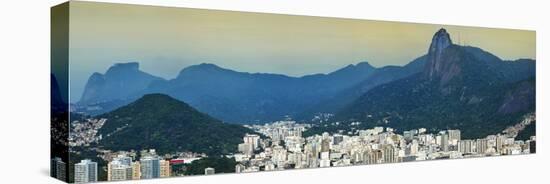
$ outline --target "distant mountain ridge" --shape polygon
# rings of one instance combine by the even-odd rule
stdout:
[[[363,94],[373,88],[379,85],[410,76],[417,73],[421,72],[426,60],[426,56],[422,56],[403,66],[387,66],[379,68],[376,68],[368,78],[355,84],[348,88],[341,91],[332,97],[324,100],[320,100],[317,104],[301,113],[296,117],[300,120],[310,120],[312,115],[319,113],[329,113],[334,114],[358,98]]]
[[[357,84],[371,75],[376,69],[366,62],[362,62],[355,65],[349,65],[336,71],[326,74],[317,74],[300,77],[292,77],[276,74],[254,73],[239,72],[223,68],[213,64],[204,63],[187,67],[181,70],[176,78],[169,80],[165,80],[152,76],[143,74],[137,69],[136,64],[132,63],[132,70],[126,71],[123,77],[111,79],[109,74],[116,70],[109,69],[105,75],[95,74],[91,76],[79,105],[100,105],[103,109],[92,114],[100,114],[129,103],[140,95],[155,93],[167,94],[190,104],[194,107],[213,116],[228,122],[241,123],[267,122],[281,119],[288,115],[294,115],[314,104],[320,99],[329,98],[343,90]],[[121,89],[117,86],[125,80],[130,84],[137,84],[133,88]],[[127,64],[116,64],[113,68],[118,68]],[[133,75],[143,75],[148,77],[127,77]],[[102,81],[115,81],[108,84]],[[119,92],[110,92],[115,89]],[[114,93],[118,95],[109,96]]]

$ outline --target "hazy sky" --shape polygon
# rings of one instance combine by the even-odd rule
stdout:
[[[141,70],[168,79],[174,78],[181,69],[188,66],[207,62],[238,71],[286,74],[292,76],[299,76],[316,73],[327,73],[350,64],[366,61],[376,67],[391,65],[403,65],[426,53],[433,34],[440,28],[445,28],[450,33],[454,43],[460,43],[482,48],[504,59],[535,58],[535,32],[529,31],[404,23],[361,20],[237,12],[144,6],[96,3],[72,1],[70,17],[70,100],[75,103],[80,97],[87,79],[94,72],[104,73],[114,63],[135,61],[140,63]]]

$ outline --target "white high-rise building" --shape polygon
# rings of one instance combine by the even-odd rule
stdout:
[[[464,154],[469,153],[473,153],[474,151],[473,152],[474,148],[473,150],[474,145],[474,141],[470,140],[463,140],[459,141],[459,152],[463,153]]]
[[[132,178],[133,173],[132,166],[127,164],[120,160],[114,159],[116,160],[114,160],[108,164],[108,181],[114,181],[131,180]]]
[[[75,168],[74,175],[74,182],[77,183],[97,182],[97,163],[90,160],[81,160],[81,162],[76,164],[75,163],[74,170]]]
[[[419,149],[419,144],[417,140],[413,140],[411,145],[410,148],[410,155],[416,155]]]
[[[448,130],[449,140],[451,145],[457,145],[458,143],[461,139],[461,134],[460,130]]]
[[[448,152],[449,150],[449,135],[447,134],[443,134],[442,133],[441,138],[440,150],[444,152]]]
[[[253,149],[257,149],[259,147],[260,143],[260,136],[255,134],[246,134],[243,138],[243,140],[245,144],[249,144],[252,145]]]
[[[503,149],[503,147],[505,144],[506,137],[504,135],[500,135],[500,134],[496,136],[495,144],[496,144],[495,146],[497,153],[501,153]]]
[[[242,143],[238,145],[238,151],[248,156],[249,156],[253,155],[254,151],[253,145],[249,143]]]
[[[108,173],[107,171],[108,176],[107,177],[108,181],[112,181],[129,180],[133,179],[133,175],[134,173],[132,169],[132,158],[128,156],[124,155],[118,155],[117,157],[113,158],[113,160],[109,163],[108,164]]]
[[[397,162],[397,158],[396,154],[395,149],[392,145],[385,145],[383,148],[383,152],[384,162],[387,163],[392,163]]]
[[[488,147],[488,140],[486,139],[477,139],[476,142],[476,149],[477,153],[482,154],[486,154]]]
[[[376,164],[381,163],[381,162],[383,155],[382,151],[380,150],[373,150],[375,151],[371,151],[367,153],[367,164]]]
[[[275,163],[284,162],[286,161],[287,157],[287,151],[284,147],[280,146],[277,146],[273,148],[273,155],[271,160]]]

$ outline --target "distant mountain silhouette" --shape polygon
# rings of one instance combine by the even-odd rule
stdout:
[[[146,73],[139,70],[139,64],[135,62],[130,63],[119,63],[109,68],[105,74],[93,73],[87,81],[83,94],[79,102],[81,104],[88,104],[113,101],[114,100],[120,100],[135,99],[142,95],[138,92],[140,92],[148,87],[151,82],[158,80],[165,80],[163,79]]]
[[[175,98],[186,102],[203,112],[228,122],[243,123],[265,122],[282,119],[287,115],[295,115],[315,104],[320,100],[330,98],[344,90],[359,83],[370,76],[376,70],[369,63],[364,62],[354,65],[350,65],[329,74],[318,74],[299,77],[292,77],[276,74],[254,73],[239,72],[222,68],[213,64],[202,64],[190,66],[182,70],[177,77],[171,80],[160,80],[155,77],[125,77],[139,75],[152,76],[148,74],[144,74],[135,67],[131,70],[115,70],[111,69],[104,75],[95,74],[90,77],[83,98],[79,104],[100,107],[100,110],[95,111],[91,114],[100,114],[129,103],[140,95],[154,93],[167,94]],[[124,71],[125,74],[114,75],[114,71]],[[120,84],[134,87],[121,89]],[[114,95],[110,95],[110,91],[117,91]],[[110,68],[120,68],[116,65]],[[126,76],[124,77],[109,77],[111,76]],[[106,81],[112,81],[108,85]]]

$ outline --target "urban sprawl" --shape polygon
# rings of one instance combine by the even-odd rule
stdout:
[[[263,125],[245,125],[259,134],[248,134],[243,137],[243,142],[238,145],[238,153],[224,156],[230,158],[234,158],[237,163],[234,171],[238,173],[306,168],[330,167],[403,162],[441,159],[450,159],[491,156],[535,153],[535,135],[528,140],[514,140],[518,133],[526,126],[535,121],[535,115],[529,115],[520,123],[503,130],[501,134],[493,135],[478,139],[461,139],[461,130],[445,130],[434,133],[428,133],[426,128],[422,128],[405,131],[401,134],[396,133],[391,127],[375,127],[371,129],[359,130],[351,135],[324,133],[303,138],[302,133],[312,126],[308,124],[300,124],[293,121],[280,121]],[[174,154],[158,155],[155,150],[141,150],[139,160],[136,160],[136,153],[132,151],[124,152],[112,152],[105,150],[101,158],[107,162],[107,181],[147,179],[184,175],[171,170],[175,166],[189,163],[208,156],[199,153],[183,152]],[[84,122],[72,124],[70,142],[71,146],[83,146],[102,138],[97,135],[97,130],[105,123],[105,119],[95,120],[91,119]],[[94,182],[98,180],[98,163],[85,159],[74,165],[74,183]],[[64,173],[65,163],[58,158],[52,158],[52,173],[61,179],[66,177]],[[204,175],[215,174],[216,170],[212,167],[204,168]]]

